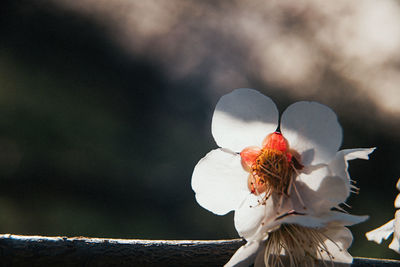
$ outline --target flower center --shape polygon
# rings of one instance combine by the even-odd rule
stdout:
[[[324,253],[332,262],[334,258],[328,249],[324,241],[328,239],[332,241],[337,246],[339,246],[328,237],[319,229],[310,228],[294,224],[284,224],[277,230],[270,233],[266,243],[266,247],[264,257],[265,266],[312,266],[316,266],[319,260],[323,260]]]
[[[251,167],[249,179],[249,187],[252,193],[259,194],[266,192],[266,199],[270,196],[272,192],[276,192],[280,194],[288,194],[288,190],[290,185],[294,170],[291,164],[291,156],[289,153],[275,149],[264,148],[254,162]]]
[[[240,153],[242,160],[242,164],[245,169],[249,171],[248,186],[251,192],[257,195],[266,192],[263,202],[270,197],[272,193],[278,193],[283,197],[284,195],[289,196],[295,173],[297,169],[301,169],[303,167],[297,158],[299,158],[296,152],[290,149],[287,141],[280,132],[274,132],[266,137],[263,142],[262,148],[254,147],[247,147]],[[296,156],[292,156],[294,152]]]

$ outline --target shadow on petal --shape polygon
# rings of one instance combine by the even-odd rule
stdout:
[[[306,213],[312,213],[317,214],[327,212],[331,210],[331,208],[337,207],[339,204],[344,202],[347,198],[349,194],[349,190],[348,185],[341,177],[335,176],[328,176],[316,177],[310,176],[297,181],[295,184],[298,190],[300,198],[304,203],[306,207]],[[304,210],[298,199],[298,196],[292,191],[292,196],[294,204],[295,210],[300,212],[304,212]],[[307,182],[307,178],[313,179],[312,183],[319,183],[319,187],[314,186],[315,189],[310,188],[310,186]]]
[[[315,154],[315,149],[307,149],[309,150],[305,150],[301,155],[301,163],[304,165],[310,165],[313,160],[314,160]]]

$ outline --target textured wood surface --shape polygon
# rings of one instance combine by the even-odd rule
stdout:
[[[221,266],[228,261],[231,255],[245,242],[239,239],[199,241],[193,240],[145,240],[111,239],[76,237],[71,238],[63,237],[25,236],[4,234],[0,236],[0,266]],[[355,258],[352,266],[400,266],[400,261],[359,258]]]

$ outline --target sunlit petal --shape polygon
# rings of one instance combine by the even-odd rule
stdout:
[[[393,239],[389,247],[390,248],[398,253],[400,253],[400,210],[397,210],[395,214],[394,224],[393,231],[394,229]]]
[[[330,254],[329,256],[326,252],[322,252],[322,256],[324,260],[328,261],[332,260],[335,262],[335,266],[350,266],[353,260],[353,258],[347,251],[351,244],[353,240],[353,236],[349,229],[340,225],[331,225],[330,227],[324,228],[327,230],[323,233],[328,237],[324,243],[328,250]],[[348,265],[338,265],[337,263],[343,263]]]
[[[270,133],[274,132],[278,125],[278,111],[276,106],[270,98],[252,89],[237,89],[232,92],[221,97],[215,109],[212,121],[212,134],[218,146],[228,148],[236,152],[240,152],[244,147],[256,145],[260,147],[264,138]]]
[[[307,227],[311,227],[316,228],[328,226],[327,225],[332,222],[339,223],[345,226],[349,226],[360,223],[368,219],[368,216],[360,216],[352,215],[347,213],[332,211],[328,212],[319,214],[301,215],[293,215],[287,216],[281,219],[280,223],[294,224],[298,224]]]
[[[366,233],[366,236],[368,240],[373,241],[377,243],[381,243],[384,238],[385,240],[393,233],[394,229],[394,219],[393,219],[388,222],[380,227],[376,229]]]
[[[376,148],[374,147],[372,148],[364,148],[348,149],[344,149],[339,152],[342,152],[345,156],[345,158],[347,161],[357,159],[363,159],[368,160],[369,158],[369,154],[371,154]]]
[[[301,101],[290,105],[284,112],[281,119],[281,129],[282,133],[289,142],[289,145],[301,155],[301,160],[303,165],[317,164],[322,163],[327,163],[334,157],[340,146],[342,141],[342,129],[337,120],[336,114],[328,107],[318,103]]]
[[[256,196],[251,193],[245,200],[242,204],[235,212],[234,219],[235,227],[241,237],[248,238],[254,235],[261,226],[261,223],[266,215],[265,212],[270,212],[275,210],[271,207],[272,203],[268,201],[266,205],[259,204],[260,196]]]
[[[250,193],[247,186],[247,179],[248,173],[244,171],[241,165],[241,160],[240,156],[232,152],[220,149],[210,151],[203,159],[201,159],[195,167],[192,177],[192,188],[196,194],[196,200],[200,205],[216,214],[221,215],[225,214],[237,208],[246,197]]]
[[[394,204],[395,208],[400,208],[400,194],[398,194],[395,200]]]

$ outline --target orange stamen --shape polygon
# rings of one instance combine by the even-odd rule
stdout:
[[[295,173],[295,169],[300,169],[303,167],[297,158],[298,157],[297,153],[289,148],[288,141],[284,138],[282,134],[278,132],[275,132],[268,135],[264,140],[261,148],[255,146],[244,148],[240,154],[242,166],[249,172],[248,185],[250,192],[257,195],[266,192],[264,201],[274,192],[282,195],[289,195]]]

